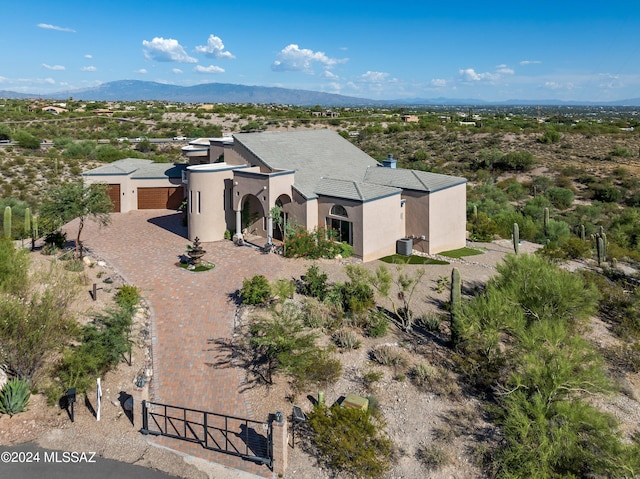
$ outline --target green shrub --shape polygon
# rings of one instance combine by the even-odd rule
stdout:
[[[85,266],[82,260],[70,260],[65,263],[65,269],[69,271],[76,272],[80,272],[84,270],[84,266]]]
[[[66,233],[58,230],[47,234],[44,239],[45,245],[51,245],[58,249],[62,249],[65,246],[67,239]]]
[[[30,394],[29,382],[25,379],[13,378],[7,382],[0,392],[0,413],[7,414],[10,416],[26,411],[29,402]]]
[[[273,297],[274,296],[278,299],[280,303],[284,303],[288,299],[292,299],[296,289],[296,285],[293,281],[285,279],[277,279],[273,284],[271,288]]]
[[[562,136],[557,130],[550,128],[544,132],[544,134],[537,140],[541,143],[545,144],[549,144],[556,143],[561,140]]]
[[[369,337],[374,338],[383,337],[387,335],[389,326],[389,322],[386,315],[376,310],[372,310],[369,315],[368,322],[366,326],[366,332]]]
[[[423,328],[429,332],[436,333],[440,331],[440,327],[442,322],[442,317],[437,313],[431,312],[419,317],[416,321],[417,325]]]
[[[312,440],[320,453],[322,459],[331,468],[352,477],[372,479],[382,477],[389,471],[393,455],[393,443],[382,431],[383,425],[376,421],[372,415],[354,408],[343,407],[336,405],[329,408],[322,405],[316,405],[309,416],[309,424],[313,432]]]
[[[124,308],[131,308],[137,305],[140,299],[140,290],[135,286],[126,284],[119,287],[114,297],[117,304]]]
[[[343,242],[338,244],[339,252],[342,258],[347,258],[352,256],[354,252],[354,250],[352,246],[347,243]]]
[[[271,287],[266,277],[262,275],[257,275],[249,279],[245,279],[243,282],[243,286],[240,292],[240,297],[243,304],[254,305],[260,305],[265,304],[271,299]]]
[[[319,227],[309,232],[304,226],[299,225],[290,229],[286,233],[284,252],[284,256],[289,257],[300,257],[312,259],[327,258],[334,258],[341,250],[340,243],[335,243],[336,232],[323,227]]]
[[[314,385],[318,387],[325,388],[339,380],[342,373],[342,364],[340,360],[333,358],[328,350],[317,349],[314,353],[314,357],[312,361],[304,362],[302,367],[291,370],[291,374],[294,379],[294,386],[299,390],[305,389],[310,385]]]
[[[302,278],[302,291],[305,295],[317,298],[321,301],[325,298],[328,289],[327,282],[327,274],[320,271],[317,265],[311,265]]]
[[[569,208],[572,204],[574,199],[574,193],[570,190],[565,188],[557,187],[552,187],[546,191],[545,195],[557,209],[565,209]]]

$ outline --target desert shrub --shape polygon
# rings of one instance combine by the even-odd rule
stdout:
[[[396,369],[404,368],[408,365],[408,361],[402,350],[395,346],[389,345],[380,345],[371,350],[371,356],[373,360],[382,365],[392,367]]]
[[[594,183],[590,188],[594,200],[603,202],[608,203],[616,203],[620,202],[622,198],[622,194],[621,190],[617,187],[610,184],[606,184]]]
[[[539,143],[548,144],[556,143],[561,140],[562,136],[556,129],[548,128],[541,137],[538,138]]]
[[[342,373],[342,364],[340,360],[333,357],[328,350],[317,349],[314,360],[308,362],[302,367],[292,371],[292,375],[294,382],[294,387],[299,390],[306,388],[310,385],[313,385],[324,388],[338,381]]]
[[[542,248],[536,252],[550,260],[562,260],[587,258],[591,256],[591,248],[589,243],[574,236],[561,238],[556,241],[551,241]]]
[[[262,275],[256,275],[249,279],[243,280],[243,286],[240,292],[240,297],[243,304],[254,305],[260,305],[265,304],[271,299],[271,287],[266,277]]]
[[[337,331],[333,334],[332,339],[337,346],[342,349],[359,349],[361,345],[361,342],[353,331],[347,329],[343,329]]]
[[[632,156],[630,150],[626,147],[620,145],[616,145],[612,151],[609,154],[610,157],[620,157],[627,158]]]
[[[328,287],[327,284],[327,273],[321,272],[317,265],[312,265],[307,270],[305,274],[302,278],[302,293],[308,296],[314,297],[322,301],[326,295]]]
[[[305,327],[321,329],[327,332],[331,332],[341,325],[341,319],[334,314],[335,312],[328,304],[320,302],[314,298],[309,298],[304,301],[302,308],[302,319]]]
[[[50,245],[58,249],[62,249],[65,245],[67,240],[66,233],[58,230],[47,234],[44,239],[45,245]]]
[[[347,243],[343,242],[338,244],[339,254],[340,254],[342,258],[346,258],[350,257],[354,254],[354,250],[352,246]]]
[[[383,371],[374,370],[370,370],[363,375],[362,380],[366,388],[370,391],[375,389],[375,384],[381,380],[384,376]]]
[[[436,471],[451,463],[451,458],[447,448],[442,445],[434,444],[427,445],[423,443],[419,445],[416,451],[416,457],[420,462],[424,466],[429,470]]]
[[[411,369],[409,376],[414,384],[419,388],[427,392],[431,392],[440,395],[453,397],[457,397],[460,392],[459,388],[455,380],[447,371],[426,363],[419,363]]]
[[[296,285],[293,281],[285,279],[278,279],[272,284],[271,289],[272,295],[278,299],[280,303],[284,303],[288,299],[292,299],[296,289]]]
[[[323,227],[319,227],[309,232],[304,226],[299,225],[287,230],[286,235],[284,249],[284,256],[289,257],[300,257],[312,259],[327,258],[334,258],[341,250],[339,244],[335,242],[336,233]]]
[[[483,211],[479,211],[476,217],[471,219],[468,224],[468,228],[470,232],[470,239],[474,241],[485,242],[489,242],[493,240],[498,231],[498,228],[494,221]]]
[[[119,287],[114,297],[115,300],[118,305],[124,308],[131,308],[137,305],[140,299],[140,292],[138,288],[133,285],[125,284]]]
[[[501,157],[498,161],[494,163],[494,167],[499,170],[508,171],[529,171],[537,164],[537,160],[533,154],[527,151],[512,151]]]
[[[388,332],[389,322],[386,315],[381,312],[376,310],[372,310],[368,317],[368,322],[365,327],[368,336],[374,338],[382,337],[386,336]]]
[[[252,356],[251,362],[254,372],[270,385],[273,381],[273,375],[278,371],[293,377],[303,379],[314,361],[318,364],[320,349],[314,344],[318,334],[305,328],[301,313],[294,304],[285,303],[279,311],[272,311],[271,316],[255,317],[248,328],[247,348]]]
[[[426,331],[435,333],[440,331],[440,327],[442,322],[442,318],[440,314],[431,312],[417,318],[416,323],[418,326],[424,328]]]
[[[320,453],[322,460],[331,468],[352,477],[361,478],[376,478],[384,476],[390,468],[393,455],[393,443],[383,432],[383,425],[370,414],[354,408],[344,408],[337,405],[330,408],[322,405],[316,405],[309,416],[309,424],[313,432],[312,440]]]
[[[565,209],[569,208],[572,204],[574,199],[574,194],[570,189],[562,188],[557,186],[548,189],[545,194],[545,195],[556,208],[561,209]]]
[[[82,328],[79,339],[81,344],[68,348],[65,352],[57,370],[63,388],[76,387],[80,392],[84,392],[94,384],[95,378],[101,376],[114,367],[125,357],[125,353],[131,353],[131,342],[129,338],[133,321],[133,308],[119,306],[104,313],[96,315],[91,322]]]
[[[4,386],[0,392],[0,413],[9,415],[10,416],[26,411],[28,405],[31,392],[29,383],[26,379],[11,378]]]
[[[77,260],[73,259],[71,260],[66,262],[65,265],[65,269],[69,271],[76,272],[80,272],[84,270],[84,266],[85,266],[82,260]]]
[[[547,176],[536,176],[532,179],[531,186],[532,190],[535,190],[536,195],[545,193],[547,189],[551,186],[551,179]]]

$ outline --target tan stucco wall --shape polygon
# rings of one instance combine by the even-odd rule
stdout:
[[[362,216],[362,203],[357,201],[337,198],[319,196],[317,203],[317,207],[318,225],[325,227],[327,218],[342,218],[337,216],[333,216],[329,214],[332,206],[338,204],[344,207],[347,212],[347,216],[346,220],[352,222],[352,236],[354,252],[354,256],[363,257]]]
[[[401,207],[401,196],[398,194],[372,201],[364,202],[362,209],[362,215],[363,247],[362,258],[364,262],[369,261],[396,253],[396,241],[405,236],[405,229],[404,208]]]
[[[233,216],[231,204],[233,169],[229,168],[210,170],[187,170],[188,186],[187,194],[189,201],[187,209],[188,219],[188,238],[192,241],[197,237],[204,242],[217,241],[223,239],[225,230],[229,229],[229,223],[233,224]]]
[[[429,227],[430,232],[429,241],[429,253],[434,254],[444,251],[461,248],[466,245],[466,184],[461,184],[456,186],[434,192],[430,196],[429,204],[430,208]]]
[[[181,178],[138,179],[132,178],[126,175],[97,175],[93,176],[84,176],[83,179],[86,184],[102,183],[105,184],[120,184],[120,212],[123,213],[138,209],[138,188],[163,187],[178,187],[182,185]]]

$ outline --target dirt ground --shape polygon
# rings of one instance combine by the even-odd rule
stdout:
[[[410,342],[401,330],[391,328],[388,336],[373,339],[361,337],[362,347],[339,355],[343,365],[343,378],[324,391],[326,400],[330,404],[349,393],[375,397],[386,422],[386,430],[396,446],[396,462],[387,477],[395,479],[462,478],[483,477],[471,448],[484,438],[489,440],[496,431],[483,419],[478,401],[461,393],[453,380],[445,392],[419,389],[411,382],[406,373],[374,364],[368,357],[372,347],[382,343],[402,347],[410,363],[425,362],[438,366],[445,355],[447,331],[444,323],[440,333],[420,335],[414,332]],[[71,423],[67,412],[57,407],[47,407],[45,398],[39,394],[32,396],[29,410],[12,418],[0,416],[0,446],[35,441],[42,447],[63,450],[91,451],[105,457],[156,469],[184,478],[246,479],[253,476],[153,446],[139,433],[140,403],[149,396],[147,386],[137,388],[134,381],[145,374],[151,363],[148,336],[150,318],[143,304],[136,316],[135,336],[136,340],[131,366],[123,362],[118,369],[103,378],[102,416],[99,423],[92,412],[96,406],[95,392],[80,398],[75,410],[75,422]],[[482,285],[495,273],[495,265],[513,249],[510,241],[501,240],[486,244],[469,244],[483,250],[483,254],[455,260],[447,258],[449,265],[429,265],[417,292],[414,306],[416,315],[438,310],[439,303],[448,300],[448,289],[437,291],[437,280],[442,277],[449,277],[453,266],[460,269],[464,291],[470,291]],[[85,287],[77,306],[79,316],[85,318],[109,305],[118,285],[123,283],[106,263],[91,259],[83,274]],[[275,410],[290,414],[294,404],[309,412],[318,390],[308,390],[296,397],[285,379],[269,387],[255,387],[248,392],[256,418],[266,417]],[[636,431],[640,424],[640,375],[624,378],[624,394],[598,400],[599,405],[625,422],[626,433]],[[295,448],[289,448],[289,464],[284,479],[331,478],[336,476],[311,456],[310,442],[298,433]],[[442,467],[430,470],[417,457],[419,448],[435,444],[445,444],[446,461]],[[352,260],[320,260],[315,262],[329,277],[330,282],[345,280],[344,265]],[[298,279],[313,262],[304,260],[283,259],[287,278]],[[594,342],[612,341],[606,327],[596,321],[591,335]],[[121,402],[128,395],[134,396],[133,424],[124,412]],[[380,371],[381,379],[368,388],[362,380],[364,373]],[[532,252],[539,246],[523,242],[520,252]],[[98,287],[98,301],[93,301],[90,293],[94,282]],[[375,269],[379,262],[364,263],[367,268]],[[45,261],[46,257],[34,252],[37,261]],[[243,310],[242,317],[249,318],[252,310]]]

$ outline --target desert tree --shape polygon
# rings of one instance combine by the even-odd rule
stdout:
[[[113,210],[113,206],[107,191],[107,185],[101,184],[84,184],[82,180],[78,180],[61,184],[50,191],[48,200],[41,205],[39,210],[40,216],[46,219],[52,225],[58,227],[78,217],[79,221],[75,244],[75,259],[82,259],[82,248],[81,235],[87,217],[97,222],[103,226],[110,224],[110,214]]]

